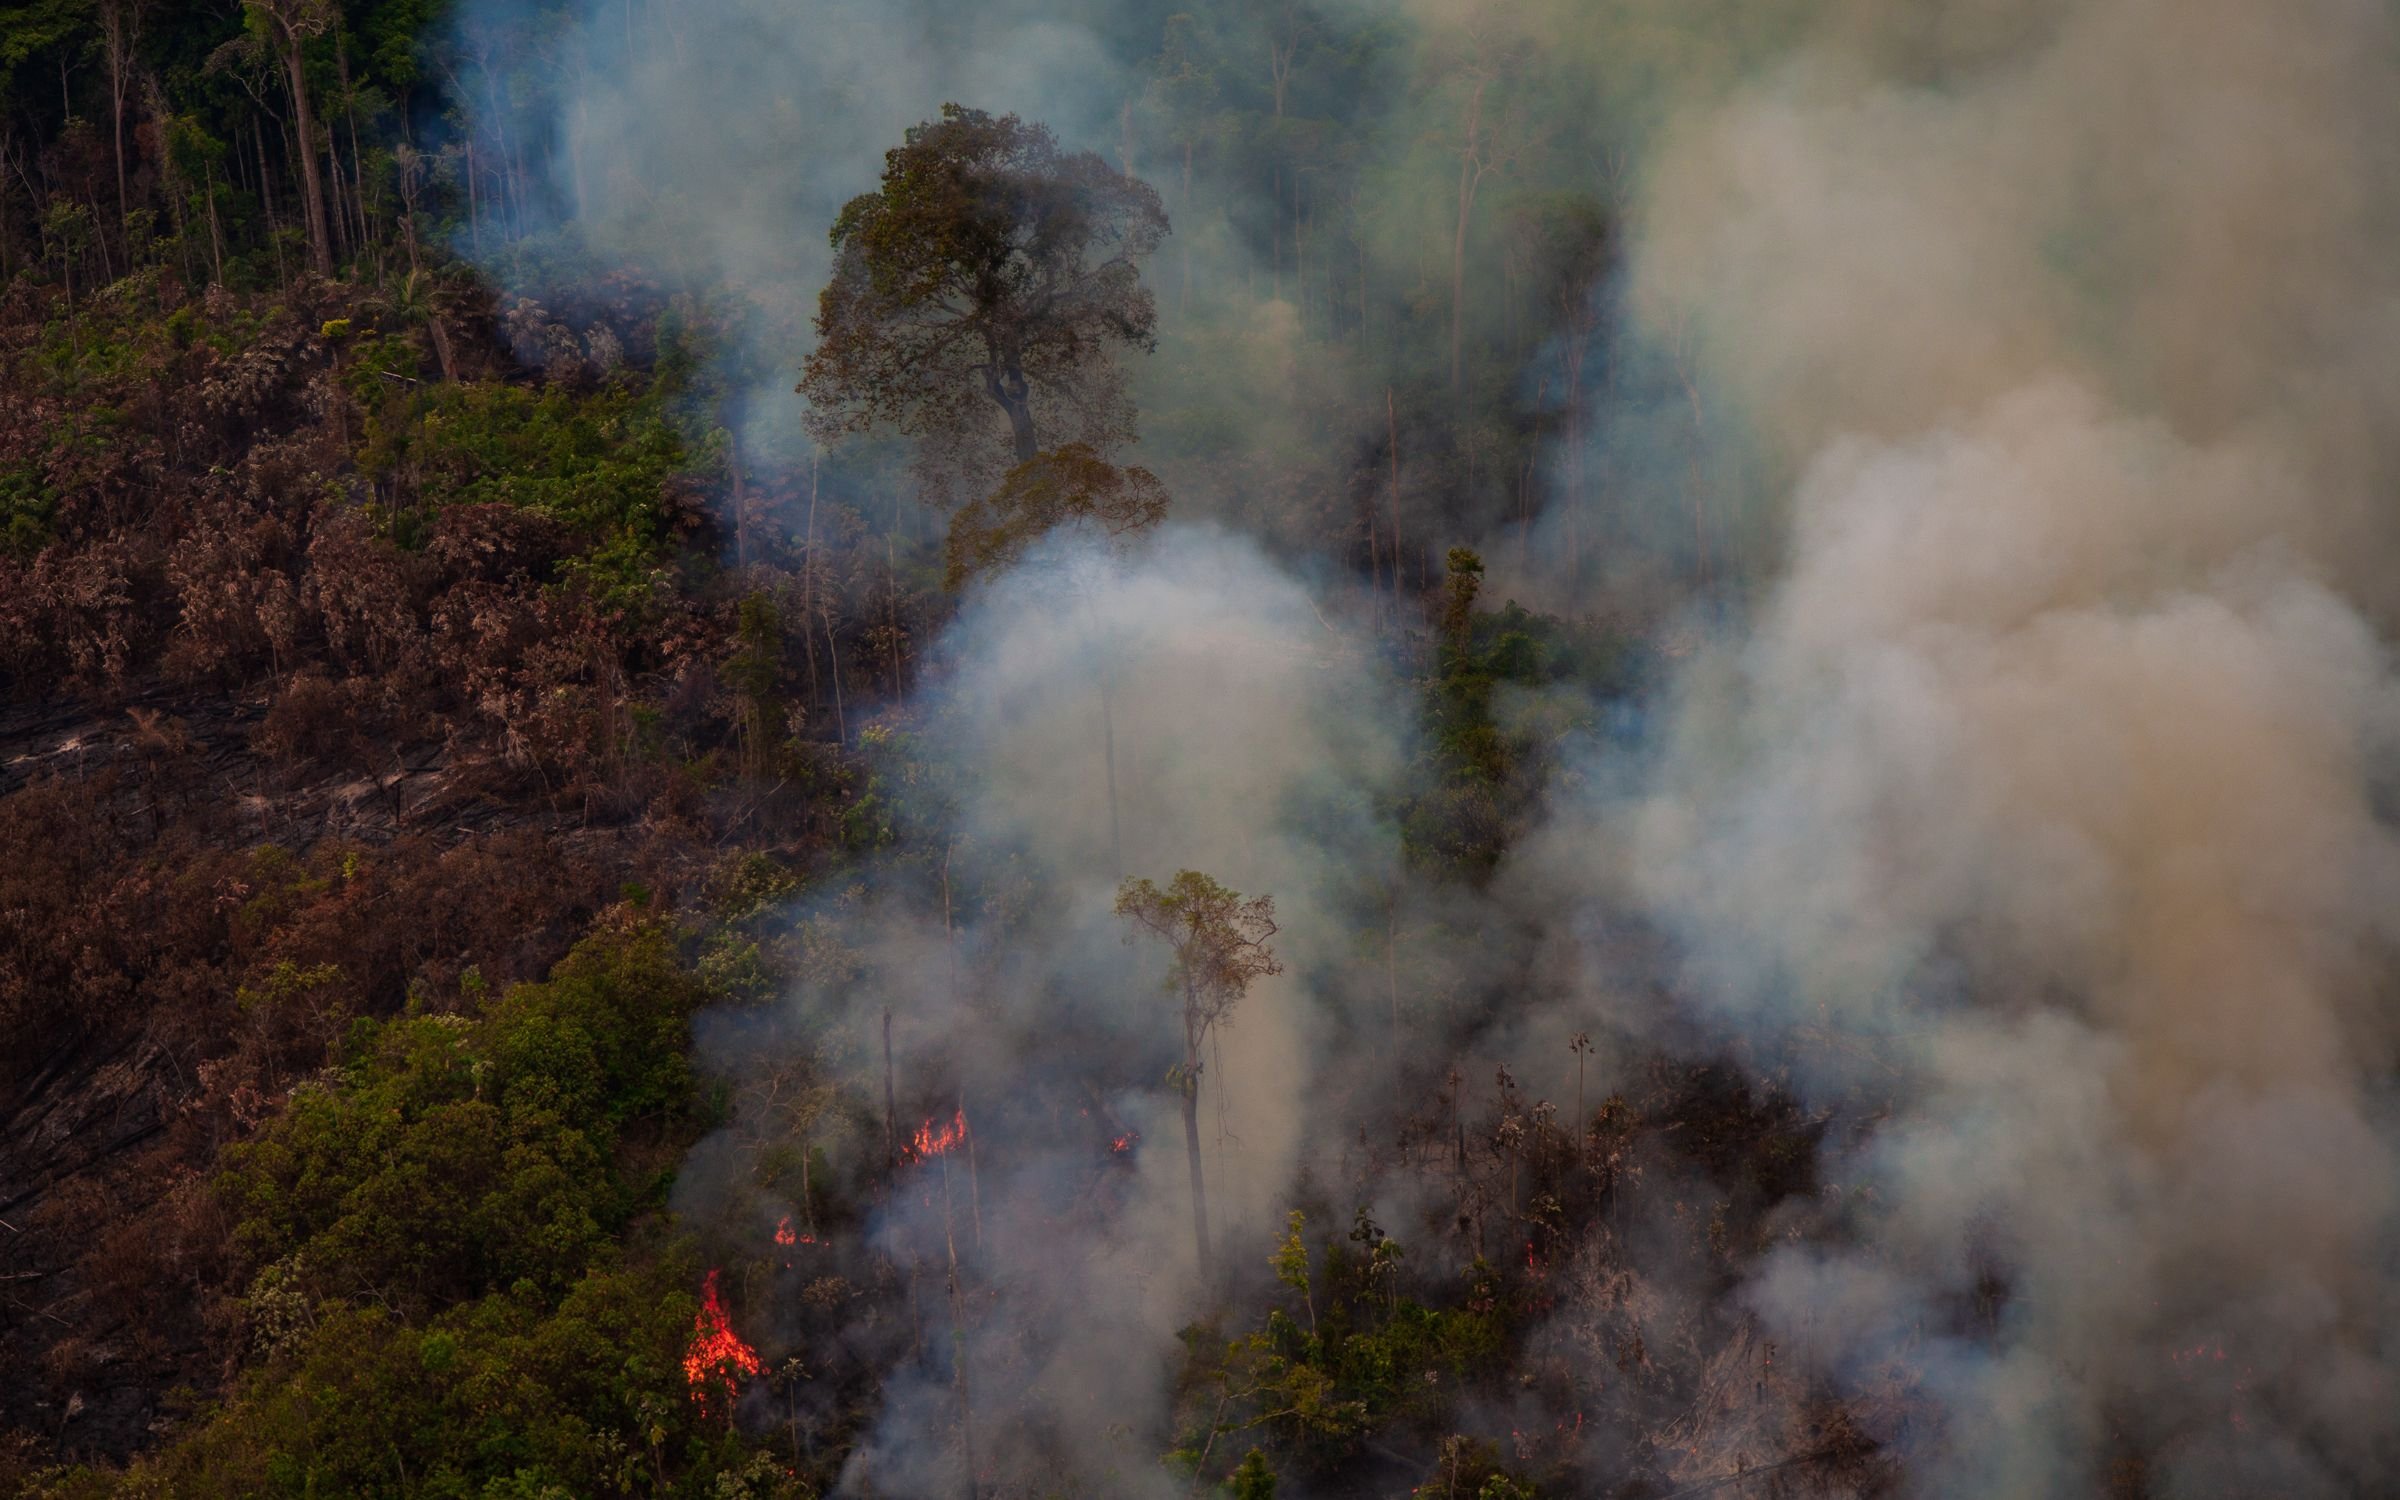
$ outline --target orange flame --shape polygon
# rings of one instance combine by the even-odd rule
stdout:
[[[798,1237],[792,1225],[789,1214],[782,1217],[774,1233],[774,1242],[781,1246],[790,1246],[798,1243]]]
[[[1114,1138],[1110,1148],[1113,1153],[1121,1154],[1130,1150],[1139,1140],[1139,1133],[1128,1133]]]
[[[712,1407],[716,1392],[721,1389],[728,1412],[738,1392],[740,1377],[762,1374],[763,1367],[754,1350],[733,1331],[718,1294],[718,1270],[710,1270],[705,1280],[703,1304],[695,1317],[693,1335],[683,1363],[693,1399],[706,1414]]]
[[[914,1133],[908,1151],[911,1160],[920,1160],[946,1153],[966,1140],[967,1125],[962,1108],[955,1113],[953,1122],[936,1132],[934,1121],[930,1119]]]

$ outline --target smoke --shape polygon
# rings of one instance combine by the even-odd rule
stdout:
[[[1938,20],[1853,6],[1782,66],[1672,124],[1647,175],[1631,301],[1653,327],[1689,320],[1706,374],[1793,469],[1789,565],[1749,627],[1684,676],[1645,795],[1608,814],[1610,882],[1676,933],[1687,956],[1681,992],[1728,1032],[1782,1048],[1828,1102],[1859,1086],[1897,1092],[1895,1113],[1831,1167],[1850,1203],[1845,1241],[1780,1251],[1746,1294],[1772,1331],[1846,1381],[1904,1363],[1948,1416],[1911,1464],[1916,1493],[2005,1496],[2089,1489],[2115,1457],[2151,1454],[2154,1493],[2335,1495],[2385,1489],[2395,1478],[2393,1017],[2388,988],[2400,860],[2387,798],[2400,704],[2387,645],[2391,354],[2394,42],[2380,7],[2098,1],[2071,7],[1940,7]]]
[[[1175,227],[1146,271],[1159,304],[1161,355],[1133,370],[1134,395],[1144,418],[1136,457],[1162,475],[1187,516],[1206,516],[1300,547],[1324,545],[1361,508],[1348,492],[1360,455],[1397,438],[1411,572],[1432,573],[1435,537],[1472,534],[1530,508],[1523,433],[1498,422],[1460,430],[1468,408],[1505,403],[1518,385],[1556,405],[1564,381],[1528,371],[1543,343],[1543,308],[1529,304],[1507,270],[1521,258],[1513,203],[1551,190],[1613,198],[1623,190],[1633,129],[1659,109],[1654,76],[1662,66],[1714,73],[1743,63],[1694,44],[1722,19],[1659,12],[1596,27],[1578,8],[1528,1],[1455,6],[1357,0],[1178,7],[1167,0],[702,0],[669,6],[603,0],[535,15],[521,0],[470,0],[456,28],[457,86],[483,164],[484,214],[547,229],[526,242],[472,240],[496,280],[573,321],[598,268],[634,270],[669,291],[702,301],[724,343],[711,351],[714,384],[730,393],[719,415],[758,464],[807,460],[800,406],[791,393],[830,264],[831,223],[853,195],[873,190],[887,151],[947,102],[1022,115],[1050,126],[1067,147],[1122,161],[1160,189]],[[1615,383],[1656,411],[1615,424],[1576,511],[1608,512],[1615,533],[1658,544],[1666,535],[1643,502],[1680,492],[1693,448],[1678,370],[1645,370]],[[1462,389],[1420,392],[1419,359],[1446,333],[1457,184],[1475,84],[1488,70],[1492,105],[1475,135],[1477,159],[1490,169],[1469,219],[1462,296]],[[1596,544],[1576,549],[1586,567],[1624,562]],[[519,330],[527,359],[547,353],[543,335]],[[1277,57],[1288,84],[1267,108]]]
[[[1882,1431],[1925,1496],[2071,1493],[2135,1454],[2158,1495],[2376,1493],[2399,1480],[2392,967],[2400,867],[2392,817],[2400,696],[2392,665],[2400,377],[2400,60],[2386,8],[2360,0],[1757,0],[1367,5],[1322,12],[1385,22],[1340,58],[1311,58],[1277,147],[1307,166],[1313,90],[1359,90],[1355,199],[1282,207],[1300,171],[1226,198],[1184,191],[1174,130],[1139,121],[1135,166],[1164,190],[1179,233],[1150,269],[1169,347],[1140,378],[1148,450],[1185,505],[1280,542],[1336,535],[1359,451],[1398,433],[1410,548],[1483,531],[1496,593],[1569,600],[1578,579],[1712,584],[1699,634],[1635,731],[1604,744],[1486,896],[1408,887],[1384,810],[1412,749],[1402,687],[1356,642],[1320,560],[1185,528],[1128,560],[1062,546],[968,599],[889,770],[959,787],[943,872],[883,872],[812,907],[802,926],[841,950],[783,1018],[873,1074],[884,1010],[913,1119],[965,1104],[982,1140],[967,1362],[987,1455],[1109,1494],[1154,1487],[1175,1330],[1196,1310],[1163,997],[1105,909],[1118,877],[1193,867],[1278,901],[1288,973],[1245,1001],[1203,1086],[1213,1206],[1254,1238],[1348,1131],[1402,1111],[1391,1076],[1342,1051],[1392,996],[1347,927],[1361,884],[1389,881],[1390,928],[1424,931],[1407,1002],[1482,1058],[1549,1053],[1587,1024],[1784,1063],[1813,1103],[1844,1114],[1813,1219],[1740,1292],[1766,1334],[1837,1388],[1903,1377],[1943,1415],[1933,1431]],[[950,99],[1045,120],[1071,146],[1115,150],[1167,18],[1148,6],[712,1],[582,17],[567,33],[589,70],[559,105],[552,176],[590,244],[775,308],[746,354],[754,423],[797,420],[789,388],[832,217],[909,125]],[[1544,458],[1541,515],[1492,505],[1494,437],[1421,458],[1454,415],[1391,396],[1398,321],[1447,297],[1467,58],[1522,84],[1493,145],[1622,210],[1584,416]],[[943,1358],[900,1362],[849,1483],[905,1495],[945,1488],[957,1403]],[[1495,315],[1492,241],[1478,239],[1466,372],[1559,413],[1567,368],[1551,331]],[[925,1276],[961,1213],[920,1164],[873,1218],[878,1247]],[[1594,949],[1636,914],[1673,943],[1676,1016],[1654,1019]],[[713,1045],[733,1074],[786,1044],[728,1028]],[[1279,12],[1262,7],[1240,50],[1264,66]],[[1361,260],[1359,306],[1324,261],[1330,244]],[[1713,613],[1771,555],[1760,595]],[[1413,1192],[1395,1169],[1376,1211]]]
[[[1369,795],[1396,778],[1405,719],[1396,685],[1257,545],[1220,532],[1172,527],[1127,556],[1064,537],[970,597],[910,724],[880,752],[895,798],[956,796],[935,888],[922,871],[888,870],[833,892],[804,915],[816,976],[765,1021],[727,1016],[704,1034],[703,1053],[728,1077],[754,1080],[813,1039],[857,1076],[874,1074],[882,1013],[891,1013],[902,1131],[963,1106],[977,1149],[908,1164],[868,1219],[872,1245],[916,1283],[922,1320],[940,1331],[950,1245],[966,1264],[961,1340],[980,1465],[1000,1474],[1059,1473],[1113,1494],[1178,1493],[1157,1462],[1179,1330],[1203,1312],[1178,1104],[1166,1080],[1181,1032],[1158,953],[1134,944],[1108,909],[1121,873],[1167,879],[1186,866],[1276,902],[1284,975],[1254,985],[1204,1061],[1199,1102],[1211,1216],[1228,1244],[1250,1244],[1279,1216],[1310,1125],[1324,1039],[1323,971],[1342,960],[1343,920],[1328,907],[1350,866],[1385,839]],[[950,1491],[963,1450],[950,1334],[934,1331],[892,1347],[876,1427],[851,1457],[847,1486],[901,1495]],[[683,1174],[679,1201],[716,1217],[740,1163],[741,1119]]]

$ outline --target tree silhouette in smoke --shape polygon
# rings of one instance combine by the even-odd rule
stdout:
[[[1185,1059],[1176,1076],[1182,1102],[1200,1275],[1203,1285],[1212,1284],[1212,1261],[1197,1113],[1201,1053],[1213,1028],[1225,1022],[1254,979],[1280,973],[1283,967],[1266,944],[1277,932],[1271,896],[1244,900],[1240,894],[1199,871],[1183,870],[1163,889],[1147,878],[1129,879],[1119,889],[1114,911],[1167,943],[1172,958],[1165,988],[1180,1001],[1186,1046]]]
[[[1044,447],[1045,429],[1105,452],[1132,437],[1134,417],[1113,356],[1119,346],[1149,351],[1155,344],[1156,305],[1136,266],[1168,233],[1168,219],[1154,189],[1089,152],[1065,152],[1047,127],[950,104],[888,154],[879,190],[851,200],[831,228],[836,270],[820,297],[817,346],[797,388],[812,402],[812,425],[820,440],[885,424],[920,441],[920,468],[936,480],[964,479],[971,490],[987,489],[1002,467],[1031,463]],[[992,441],[991,407],[1008,421],[1006,446]]]

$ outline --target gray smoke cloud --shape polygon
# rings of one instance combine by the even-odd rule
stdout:
[[[1697,327],[1705,370],[1793,469],[1788,566],[1747,629],[1684,674],[1647,791],[1555,859],[1601,857],[1608,886],[1652,912],[1685,944],[1684,996],[1731,1033],[1784,1046],[1825,1100],[1860,1086],[1897,1096],[1895,1112],[1832,1168],[1848,1195],[1846,1242],[1783,1249],[1747,1292],[1761,1319],[1809,1360],[1850,1380],[1905,1365],[1948,1418],[1911,1465],[1916,1493],[2009,1496],[2089,1489],[2114,1454],[2150,1453],[2154,1493],[2337,1495],[2387,1488],[2396,1473],[2392,937],[2400,864],[2387,795],[2400,708],[2388,645],[2393,318],[2394,42],[2382,7],[2097,1],[2074,6],[1848,7],[1781,67],[1674,121],[1647,172],[1631,302],[1648,321]]]
[[[1400,692],[1353,632],[1329,620],[1304,585],[1239,536],[1177,525],[1123,553],[1064,536],[968,597],[930,689],[902,731],[964,771],[948,871],[961,898],[948,916],[931,893],[865,874],[802,913],[814,951],[839,954],[767,1021],[729,1017],[704,1036],[704,1052],[732,1079],[751,1078],[814,1037],[834,1064],[867,1078],[878,1068],[880,1014],[891,1011],[904,1137],[927,1110],[938,1128],[961,1099],[980,1154],[910,1164],[870,1219],[872,1245],[916,1280],[928,1326],[943,1328],[947,1243],[963,1247],[966,1355],[981,1467],[1000,1476],[1063,1475],[1108,1494],[1180,1494],[1185,1485],[1157,1464],[1179,1331],[1202,1311],[1178,1105],[1165,1079],[1181,1024],[1160,984],[1161,960],[1109,913],[1120,874],[1199,868],[1246,893],[1275,896],[1285,973],[1254,985],[1204,1063],[1199,1098],[1212,1218],[1228,1245],[1252,1244],[1279,1216],[1313,1122],[1326,1022],[1324,970],[1342,963],[1343,921],[1325,905],[1353,863],[1390,838],[1365,794],[1397,778],[1405,721]],[[946,1333],[932,1359],[896,1359],[874,1429],[851,1455],[844,1492],[954,1493],[964,1444]],[[745,1120],[699,1150],[679,1201],[706,1216],[721,1216]],[[852,1128],[855,1154],[873,1156],[873,1125]]]
[[[1464,1067],[1545,1054],[1588,1025],[1687,1051],[1772,1056],[1846,1125],[1821,1167],[1829,1187],[1740,1295],[1763,1333],[1837,1388],[1899,1380],[1942,1415],[1931,1433],[1886,1431],[1919,1495],[2073,1494],[2131,1453],[2163,1496],[2373,1494],[2399,1479],[2391,967],[2400,865],[2391,817],[2400,705],[2392,664],[2400,378],[2400,73],[2388,9],[2364,0],[1876,0],[1332,7],[1402,28],[1367,82],[1389,90],[1357,235],[1380,280],[1441,296],[1459,94],[1449,68],[1468,39],[1541,64],[1520,125],[1543,142],[1546,180],[1620,205],[1622,252],[1580,457],[1550,455],[1537,516],[1481,517],[1494,595],[1572,601],[1569,541],[1655,617],[1702,564],[1720,597],[1767,578],[1732,628],[1706,610],[1633,742],[1611,740],[1484,897],[1408,887],[1377,805],[1410,750],[1406,697],[1352,630],[1343,585],[1230,534],[1178,529],[1130,560],[1062,546],[968,600],[919,727],[973,773],[958,820],[980,887],[1036,894],[944,925],[926,895],[867,895],[810,915],[859,956],[789,1002],[873,1072],[875,1018],[890,1005],[911,1109],[1082,1086],[1146,1142],[1122,1164],[1061,1133],[986,1163],[970,1363],[994,1460],[1110,1493],[1166,1492],[1153,1445],[1193,1269],[1157,994],[1105,911],[1118,875],[1195,867],[1280,902],[1289,973],[1251,995],[1207,1075],[1212,1190],[1241,1231],[1269,1227],[1299,1177],[1357,1171],[1331,1143],[1395,1109],[1396,1072],[1333,1048],[1336,1025],[1398,1004],[1335,911],[1365,878],[1394,880],[1392,928],[1477,939],[1411,951],[1410,1018],[1455,1022]],[[1141,80],[1108,8],[709,1],[669,12],[593,11],[570,35],[595,61],[561,111],[562,172],[590,242],[778,307],[751,420],[796,423],[788,370],[825,263],[824,228],[907,126],[952,99],[1047,120],[1070,145],[1110,149]],[[1357,439],[1388,420],[1374,346],[1310,345],[1307,292],[1287,299],[1229,225],[1257,205],[1183,202],[1172,153],[1135,163],[1165,191],[1180,234],[1151,270],[1171,342],[1138,394],[1182,499],[1262,537],[1322,536]],[[886,1495],[947,1491],[955,1404],[939,1368],[897,1380],[849,1480]],[[1655,1017],[1587,934],[1634,913],[1673,941],[1675,1015]],[[920,1192],[877,1221],[887,1252],[938,1243],[939,1201]],[[1252,483],[1264,459],[1317,445],[1326,469],[1284,494]],[[1360,1189],[1393,1224],[1432,1194],[1397,1167]],[[1119,813],[1111,836],[1101,696],[1106,683]],[[1515,374],[1553,402],[1542,337]],[[1059,1204],[1093,1230],[1062,1253]]]
[[[629,3],[587,11],[559,44],[577,61],[556,110],[550,181],[577,238],[603,261],[645,265],[684,290],[736,293],[755,311],[739,325],[731,355],[737,385],[750,388],[736,425],[751,448],[772,453],[803,444],[792,384],[813,337],[809,325],[832,259],[825,235],[844,202],[874,187],[885,151],[949,100],[1046,121],[1072,142],[1105,139],[1106,122],[1129,87],[1122,66],[1080,18],[1057,7],[879,3],[875,0],[716,0],[636,9]]]

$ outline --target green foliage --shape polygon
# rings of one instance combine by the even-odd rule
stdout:
[[[429,1014],[355,1023],[342,1065],[303,1088],[255,1140],[226,1149],[214,1191],[233,1219],[235,1250],[254,1271],[241,1303],[255,1361],[224,1400],[167,1447],[123,1474],[61,1472],[47,1494],[198,1497],[487,1497],[667,1494],[799,1497],[808,1493],[690,1401],[681,1361],[693,1323],[699,1267],[681,1245],[661,1241],[633,1216],[657,1201],[660,1184],[626,1165],[637,1132],[677,1145],[688,1136],[687,1019],[705,996],[662,924],[617,918],[584,940],[543,981],[482,1000],[475,1015]],[[273,1009],[324,988],[333,976],[286,963],[244,993],[245,1007]],[[296,875],[262,853],[265,883],[289,887]]]
[[[1411,1492],[1411,1500],[1450,1500],[1471,1496],[1475,1500],[1537,1500],[1538,1490],[1531,1484],[1509,1473],[1500,1461],[1496,1445],[1490,1441],[1453,1434],[1442,1441],[1435,1476]]]
[[[217,1191],[235,1221],[234,1243],[252,1265],[303,1268],[316,1294],[421,1309],[516,1286],[551,1296],[572,1282],[655,1187],[613,1170],[618,1140],[634,1122],[666,1123],[684,1108],[690,1091],[683,1037],[701,988],[679,964],[663,928],[640,924],[586,939],[543,984],[519,986],[478,1017],[420,1015],[358,1026],[339,1076],[305,1086],[261,1138],[226,1149]],[[307,975],[279,978],[274,992],[297,990]]]
[[[768,854],[756,851],[731,858],[711,879],[706,897],[711,923],[702,940],[698,970],[712,992],[738,1004],[761,1004],[780,991],[786,979],[768,953],[785,921],[785,905],[802,888],[802,880]]]
[[[1229,1341],[1201,1326],[1185,1330],[1180,1415],[1187,1424],[1173,1458],[1190,1466],[1232,1432],[1265,1439],[1259,1471],[1271,1457],[1317,1471],[1327,1471],[1375,1433],[1394,1427],[1429,1432],[1447,1417],[1458,1388],[1490,1380],[1505,1361],[1508,1315],[1494,1272],[1479,1262],[1470,1273],[1454,1308],[1434,1308],[1399,1294],[1394,1283],[1402,1251],[1361,1211],[1348,1239],[1357,1249],[1329,1242],[1313,1258],[1305,1242],[1305,1217],[1294,1211],[1270,1261],[1278,1281],[1308,1320],[1305,1325],[1283,1307],[1268,1307],[1254,1332]],[[1243,1469],[1227,1480],[1238,1489]]]
[[[41,472],[33,466],[20,464],[0,468],[0,554],[24,559],[38,551],[51,540],[57,495],[45,482]]]
[[[1279,1282],[1296,1290],[1305,1298],[1309,1291],[1309,1261],[1303,1237],[1305,1214],[1294,1209],[1289,1216],[1286,1235],[1279,1243],[1271,1262]]]
[[[233,1398],[182,1441],[126,1476],[121,1492],[136,1495],[155,1482],[185,1497],[594,1495],[668,1491],[671,1470],[698,1479],[738,1459],[738,1446],[703,1427],[684,1390],[679,1363],[694,1311],[692,1263],[678,1255],[631,1262],[599,1256],[553,1298],[510,1292],[485,1296],[413,1325],[380,1306],[332,1302],[277,1358],[242,1381]]]
[[[668,537],[666,487],[685,465],[687,448],[660,394],[617,387],[595,392],[479,383],[425,387],[387,405],[370,423],[359,461],[364,472],[431,507],[502,503],[551,517],[587,544],[574,568],[610,602],[633,602],[646,595]],[[350,377],[362,382],[413,373],[387,339],[364,347]]]
[[[1278,1482],[1262,1450],[1254,1447],[1248,1451],[1243,1460],[1227,1481],[1233,1500],[1274,1500]]]
[[[956,591],[969,579],[1015,562],[1037,540],[1059,527],[1078,523],[1094,527],[1113,540],[1154,528],[1165,516],[1170,501],[1162,484],[1149,470],[1136,466],[1120,468],[1105,461],[1091,445],[1077,441],[1043,453],[1009,471],[995,491],[962,507],[952,518],[946,542],[945,586]]]
[[[709,895],[711,914],[720,922],[730,924],[747,922],[780,906],[802,887],[802,879],[765,852],[755,851],[732,858],[711,881]]]
[[[1469,880],[1487,877],[1523,821],[1532,814],[1551,769],[1551,749],[1587,718],[1590,703],[1622,688],[1624,652],[1614,635],[1508,603],[1498,611],[1477,610],[1484,567],[1479,555],[1464,547],[1449,550],[1435,674],[1423,684],[1427,758],[1419,767],[1419,788],[1401,810],[1406,855],[1419,868]]]
[[[809,355],[801,385],[823,438],[880,425],[929,441],[940,459],[972,468],[1037,458],[1041,418],[1076,418],[1080,430],[1052,435],[1112,447],[1132,430],[1110,354],[1119,345],[1148,351],[1155,343],[1155,305],[1136,268],[1166,234],[1167,220],[1156,191],[1091,152],[1063,152],[1047,127],[946,103],[939,119],[913,126],[887,158],[879,190],[850,200],[830,230],[837,266],[820,299],[817,348]],[[1005,447],[987,441],[1003,413],[1011,434]]]
[[[1181,1002],[1186,1036],[1186,1067],[1194,1066],[1209,1029],[1225,1020],[1254,980],[1283,972],[1281,964],[1267,944],[1277,933],[1272,897],[1262,896],[1245,901],[1240,894],[1200,871],[1185,869],[1163,889],[1147,878],[1129,878],[1121,884],[1113,910],[1130,924],[1128,942],[1136,932],[1146,931],[1167,945],[1171,959],[1163,986]]]
[[[1479,593],[1484,569],[1481,557],[1470,548],[1454,547],[1447,552],[1442,622],[1443,645],[1450,653],[1463,653],[1472,647],[1473,605]]]
[[[404,335],[378,333],[371,330],[352,339],[342,358],[342,382],[354,400],[370,410],[385,400],[395,388],[418,384],[423,374],[422,356],[415,341]]]
[[[844,846],[855,852],[936,844],[956,817],[965,769],[940,740],[879,723],[861,730],[858,744],[868,771],[863,785],[841,815],[840,830]]]
[[[735,637],[739,648],[722,673],[728,686],[745,695],[762,699],[773,692],[780,679],[782,664],[782,627],[774,602],[764,594],[753,593],[744,597],[738,605]]]

